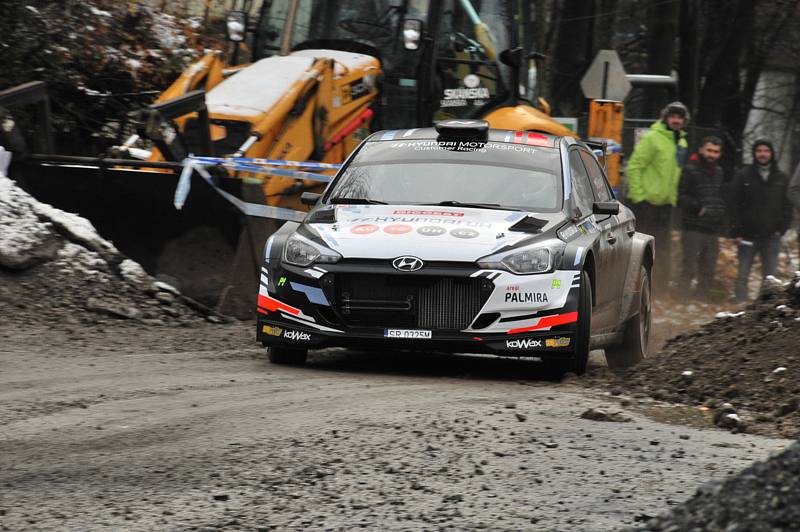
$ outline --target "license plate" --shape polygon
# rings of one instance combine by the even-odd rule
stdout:
[[[394,329],[386,329],[383,335],[388,338],[420,339],[430,339],[432,336],[432,331],[428,330],[416,330]]]

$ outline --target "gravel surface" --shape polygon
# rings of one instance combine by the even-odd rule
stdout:
[[[797,346],[800,330],[800,277],[796,277],[787,284],[775,283],[754,302],[740,310],[722,313],[701,327],[679,335],[668,341],[662,350],[630,370],[617,373],[601,368],[581,381],[588,386],[602,386],[620,396],[649,396],[664,402],[679,403],[701,407],[707,412],[708,421],[726,429],[752,432],[795,439],[800,437],[800,351]]]
[[[57,325],[0,326],[0,527],[6,530],[409,530],[613,530],[641,523],[689,497],[699,484],[734,473],[788,443],[783,440],[661,424],[615,402],[612,397],[553,379],[532,363],[481,357],[393,353],[367,354],[332,350],[313,352],[307,369],[269,365],[260,346],[254,345],[252,326],[199,324],[191,327],[146,327],[121,324],[65,328]]]
[[[701,531],[708,532],[763,532],[792,531],[800,529],[800,443],[795,442],[783,452],[765,461],[758,462],[741,472],[722,481],[712,482],[700,488],[690,500],[671,511],[647,522],[640,530],[659,532]]]

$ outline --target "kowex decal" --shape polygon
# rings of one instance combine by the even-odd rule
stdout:
[[[297,341],[311,341],[311,334],[306,332],[290,330],[285,330],[283,334],[283,338],[290,340]]]
[[[526,350],[538,348],[541,348],[543,344],[543,340],[541,339],[526,338],[524,339],[506,340],[506,348],[511,349],[519,349]]]

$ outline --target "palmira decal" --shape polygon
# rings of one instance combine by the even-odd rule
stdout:
[[[510,291],[505,294],[505,302],[518,303],[547,303],[548,299],[547,294],[542,292],[512,292]]]

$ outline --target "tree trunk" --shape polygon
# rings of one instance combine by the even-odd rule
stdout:
[[[666,2],[662,0],[651,0],[648,9],[648,27],[649,31],[648,50],[648,74],[662,74],[667,75],[671,74],[674,63],[676,43],[678,32],[678,20],[680,12],[680,4],[676,2]],[[668,102],[668,95],[657,91],[651,91],[648,98],[648,110],[654,117]]]
[[[579,84],[592,58],[587,51],[591,50],[594,3],[581,0],[564,0],[562,4],[560,24],[558,28],[552,62],[554,73],[552,98],[556,114],[567,116],[576,116],[584,109],[584,99]]]
[[[752,37],[755,14],[756,1],[744,0],[729,3],[722,0],[715,0],[709,7],[711,20],[702,49],[708,52],[710,60],[705,71],[705,82],[701,90],[697,120],[698,125],[720,129],[726,133],[729,147],[741,148],[742,132],[745,124],[740,115],[742,95],[740,80],[740,72],[745,45]],[[739,152],[733,162],[738,165],[741,161],[741,155]]]
[[[681,0],[680,11],[680,47],[678,77],[679,85],[679,98],[690,110],[696,117],[699,91],[699,54],[698,39],[700,10],[697,0]]]

